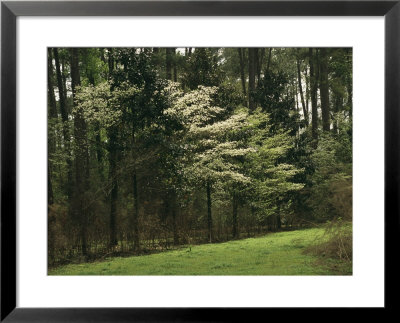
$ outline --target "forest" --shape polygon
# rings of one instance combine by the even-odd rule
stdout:
[[[322,227],[330,234],[330,238],[314,248],[318,251],[351,262],[352,251],[352,48],[157,48],[47,48],[48,87],[48,268],[73,263],[85,263],[111,257],[139,256],[203,244],[214,244],[280,232]]]

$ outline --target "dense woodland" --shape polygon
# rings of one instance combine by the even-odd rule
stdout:
[[[264,234],[268,232],[328,222],[351,221],[352,211],[352,50],[347,48],[48,48],[48,257],[50,266],[75,261],[88,261],[111,255],[140,254],[169,249],[177,246],[218,242]]]

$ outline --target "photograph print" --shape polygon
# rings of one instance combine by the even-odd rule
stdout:
[[[352,275],[352,85],[352,48],[206,48],[202,47],[164,48],[64,48],[47,48],[48,174],[48,275]]]

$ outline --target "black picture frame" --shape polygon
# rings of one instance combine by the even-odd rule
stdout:
[[[385,16],[385,218],[385,310],[396,308],[395,295],[391,296],[391,290],[395,289],[399,282],[398,275],[392,274],[398,253],[395,239],[399,232],[399,207],[400,145],[399,141],[400,97],[400,1],[269,1],[265,0],[253,1],[197,1],[192,1],[17,1],[2,1],[1,6],[1,286],[1,322],[143,322],[229,321],[239,321],[242,314],[246,315],[250,321],[265,314],[266,309],[190,308],[22,308],[16,307],[17,292],[16,287],[16,163],[16,136],[17,132],[16,117],[16,20],[18,16]]]

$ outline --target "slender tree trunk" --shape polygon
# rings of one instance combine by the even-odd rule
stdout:
[[[342,111],[343,109],[343,97],[340,93],[336,93],[335,95],[334,93],[334,110],[333,112],[335,113],[333,121],[333,132],[334,134],[338,134],[338,121],[337,119],[339,111]]]
[[[51,177],[50,163],[48,161],[48,205],[52,205],[54,202],[54,197],[52,184]]]
[[[243,93],[246,98],[247,98],[246,87],[246,82],[244,70],[244,52],[243,54],[244,49],[240,48],[238,48],[239,59],[240,67],[241,80]],[[247,101],[246,104],[247,106]]]
[[[97,162],[98,166],[98,170],[99,176],[101,181],[104,182],[104,178],[103,161],[103,151],[100,133],[101,133],[99,122],[95,122],[94,128],[95,132],[96,152]]]
[[[112,48],[109,48],[107,49],[108,53],[108,77],[110,80],[114,69],[114,65],[113,50]]]
[[[109,240],[109,246],[113,247],[117,244],[116,221],[117,209],[118,189],[117,170],[116,172],[117,162],[117,144],[118,130],[115,125],[110,127],[108,131],[109,143],[108,148],[109,170],[109,180],[111,185],[110,204],[109,232],[110,235]],[[112,48],[108,48],[108,58],[109,76],[110,80],[114,69],[114,64],[113,53]]]
[[[330,118],[329,95],[328,72],[328,56],[326,48],[321,48],[320,51],[321,56],[320,59],[320,89],[321,101],[322,121],[323,131],[330,131]]]
[[[172,207],[171,212],[172,218],[173,224],[172,222],[173,230],[173,237],[174,245],[178,245],[179,243],[179,239],[177,229],[176,217],[177,207],[177,200],[175,191],[173,191],[172,194]]]
[[[133,179],[133,190],[134,210],[132,219],[133,229],[133,235],[134,249],[135,251],[140,249],[139,233],[138,224],[138,215],[139,211],[138,198],[138,191],[137,178],[136,169],[134,170]]]
[[[311,122],[312,128],[312,133],[313,147],[315,148],[317,147],[318,137],[318,120],[317,97],[317,78],[315,68],[316,70],[315,58],[312,47],[309,50],[310,76],[311,89],[311,106],[312,118]]]
[[[176,53],[176,48],[172,48],[173,67],[173,76],[174,82],[177,82],[177,70]]]
[[[309,122],[308,117],[308,113],[306,107],[302,86],[301,70],[300,66],[300,62],[298,58],[297,59],[297,69],[298,81],[299,89],[301,100],[304,117],[306,124],[308,125]]]
[[[94,124],[95,139],[96,145],[96,154],[98,167],[98,171],[101,182],[104,182],[103,161],[103,151],[101,139],[101,132],[100,123],[97,121],[95,121]],[[91,85],[95,86],[95,77],[92,71],[87,71],[87,77]],[[102,55],[103,56],[104,56],[103,51],[101,51]]]
[[[116,129],[109,129],[109,142],[110,140],[109,149],[109,179],[111,184],[110,205],[110,214],[109,227],[110,233],[109,244],[111,248],[117,245],[116,219],[117,213],[118,186],[117,174],[116,170],[117,158],[117,136]]]
[[[68,114],[65,99],[64,89],[63,84],[59,60],[58,49],[54,47],[54,57],[56,66],[57,86],[58,84],[59,96],[60,109],[63,125],[63,129],[64,145],[67,156],[66,160],[67,166],[67,174],[66,193],[69,201],[71,201],[72,195],[72,164],[70,146],[70,132],[68,122]]]
[[[237,194],[238,193],[234,192],[232,197],[233,215],[232,223],[233,223],[232,231],[232,235],[234,239],[238,238],[238,218],[237,220],[238,212],[238,203]]]
[[[268,73],[270,66],[272,54],[272,48],[270,48],[269,51],[268,61],[267,62],[266,73]]]
[[[260,52],[260,56],[258,61],[257,78],[257,85],[259,81],[260,81],[262,68],[265,55],[265,48],[262,48]]]
[[[309,84],[308,69],[306,66],[305,73],[306,84],[305,93],[305,101],[307,114],[309,120],[309,94],[310,96]]]
[[[88,171],[87,158],[87,142],[86,125],[81,111],[76,109],[74,116],[74,133],[76,150],[75,155],[75,174],[74,207],[75,216],[80,225],[81,250],[83,256],[87,256],[87,208],[85,199],[85,195],[88,188],[88,176],[87,169]],[[80,84],[79,57],[79,48],[71,48],[71,80],[73,99],[75,105],[76,93],[76,89]]]
[[[260,68],[259,53],[259,48],[255,48],[254,56],[255,72],[255,89],[258,82],[258,77]]]
[[[69,106],[68,97],[67,81],[66,74],[68,73],[66,70],[66,63],[64,57],[61,56],[60,59],[61,66],[62,70],[61,70],[63,89],[64,97],[67,113],[71,114],[71,107]]]
[[[52,56],[52,52],[50,48],[48,48],[48,90],[49,110],[49,117],[52,118],[58,118],[57,107],[54,93],[53,76],[53,69]]]
[[[282,229],[281,228],[281,221],[280,206],[280,205],[278,201],[278,207],[276,219],[276,225],[278,230]]]
[[[255,100],[254,95],[255,97],[255,86],[256,66],[256,55],[257,49],[255,48],[250,48],[248,49],[249,55],[249,107],[250,111],[254,111],[256,107]]]
[[[107,61],[105,55],[105,48],[100,48],[100,59],[101,59],[103,63],[107,64]]]
[[[58,118],[57,111],[56,101],[55,99],[53,81],[53,71],[52,56],[52,52],[50,48],[48,48],[48,93],[49,115],[49,119],[54,121]],[[54,131],[49,131],[48,134],[48,194],[48,202],[50,206],[54,201],[52,183],[52,166],[51,162],[50,157],[52,157],[56,150],[56,135]]]
[[[209,241],[211,244],[212,240],[212,213],[211,206],[212,208],[211,193],[211,185],[209,181],[208,180],[206,184],[207,194],[207,217],[208,231]]]
[[[347,104],[349,108],[349,114],[350,118],[352,118],[353,98],[353,85],[352,80],[353,80],[352,76],[347,76],[346,78],[347,98]],[[349,66],[352,66],[352,55],[353,51],[351,48],[345,50]]]
[[[166,77],[168,80],[172,80],[172,70],[171,72],[172,66],[172,52],[173,48],[166,48]]]

